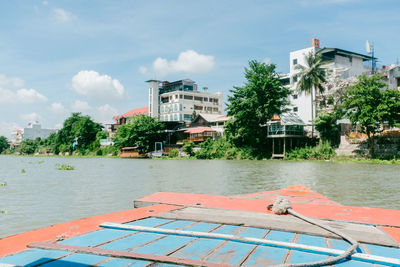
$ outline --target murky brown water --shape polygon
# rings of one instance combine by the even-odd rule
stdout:
[[[7,214],[0,213],[0,237],[75,219],[132,208],[133,200],[158,191],[165,191],[231,195],[278,189],[295,184],[303,184],[311,189],[345,205],[364,206],[400,209],[400,165],[382,165],[354,163],[308,162],[263,161],[235,161],[165,160],[92,158],[22,157],[0,156],[0,182],[6,181],[8,186],[0,186],[0,210],[7,210]],[[61,171],[56,169],[55,164],[69,164],[76,168],[72,171]],[[26,172],[20,173],[23,168]]]

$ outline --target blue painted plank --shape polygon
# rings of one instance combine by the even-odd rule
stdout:
[[[300,234],[299,238],[297,242],[297,243],[307,245],[321,247],[326,247],[325,241],[324,237],[311,235],[304,234]]]
[[[118,240],[112,242],[101,246],[101,248],[115,250],[129,250],[135,247],[146,243],[165,235],[150,233],[146,233],[142,232],[144,233],[138,233],[128,237]],[[131,232],[133,231],[128,231]]]
[[[371,254],[384,257],[387,257],[399,259],[400,257],[400,248],[395,248],[382,246],[369,244],[365,244],[366,248],[367,247]]]
[[[287,249],[273,247],[263,246],[258,246],[254,253],[251,257],[247,262],[247,266],[263,266],[278,265],[282,263],[283,258],[285,255],[287,251]]]
[[[267,240],[272,240],[286,242],[291,242],[294,236],[294,233],[290,232],[280,231],[276,230],[272,230],[271,233],[270,231],[266,237]]]
[[[126,259],[114,259],[112,260],[107,262],[99,265],[97,266],[106,267],[119,267],[128,266],[141,267],[145,266],[150,263],[147,261],[136,260]]]
[[[12,264],[22,266],[31,266],[37,264],[44,263],[51,260],[52,259],[60,257],[69,254],[69,252],[53,250],[30,249],[29,249],[22,252],[12,255],[0,258],[0,264],[3,263]]]
[[[299,263],[305,263],[310,262],[323,260],[327,258],[327,255],[318,254],[305,252],[293,250],[290,258],[290,263],[294,263],[292,264]]]
[[[164,225],[161,227],[159,228],[168,229],[176,229],[188,226],[189,225],[194,223],[194,221],[182,220],[176,220]]]
[[[198,240],[192,244],[174,253],[173,256],[178,257],[188,258],[190,259],[199,260],[210,251],[217,246],[225,241],[220,240],[207,239],[203,238]],[[219,224],[209,223],[204,223],[202,222],[190,228],[191,231],[197,231],[208,232],[215,227]],[[234,234],[234,231],[239,227],[226,226],[222,226],[224,227],[220,228],[213,232],[214,233]]]
[[[129,225],[142,226],[150,227],[154,227],[161,224],[169,222],[173,221],[172,220],[159,218],[145,218],[147,219],[143,219],[127,223],[125,224]]]
[[[216,263],[222,262],[231,265],[235,265],[239,264],[242,259],[253,249],[254,245],[229,241],[218,251],[207,260]],[[261,238],[265,235],[266,231],[265,229],[257,228],[248,228],[237,236],[256,238]]]
[[[105,242],[106,242],[134,233],[131,231],[125,231],[113,229],[101,229],[103,230],[99,230],[91,232],[78,236],[73,237],[60,242],[58,243],[67,245],[84,246],[95,246]]]
[[[85,266],[89,266],[106,259],[109,257],[103,256],[94,255],[88,254],[84,254],[78,253],[70,256],[65,257],[60,260],[58,260],[42,265],[43,266],[49,267],[54,266],[60,267],[65,266],[72,266],[76,267]]]
[[[373,267],[373,264],[352,260],[348,260],[350,261],[346,261],[339,263],[336,264],[337,267],[369,267]],[[374,265],[377,266],[382,266],[380,265]]]
[[[136,250],[134,252],[141,253],[161,255],[164,255],[173,250],[178,248],[183,245],[195,239],[191,237],[175,236],[167,236],[167,237],[159,240],[146,246],[140,248]],[[226,233],[227,232],[231,233],[235,230],[232,229],[236,229],[239,227],[237,226],[225,226],[220,229],[219,228],[216,232],[222,233]],[[189,228],[185,230],[191,230],[191,228]]]

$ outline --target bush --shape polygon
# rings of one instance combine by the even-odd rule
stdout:
[[[208,139],[200,145],[200,150],[194,154],[197,159],[252,159],[256,158],[254,150],[246,147],[242,148],[237,147],[230,142],[224,138],[220,138],[215,140]]]
[[[171,158],[175,158],[179,156],[179,149],[176,148],[174,149],[169,150],[169,152],[168,157]]]
[[[329,142],[324,142],[314,147],[308,146],[301,148],[297,148],[286,153],[286,158],[289,159],[311,159],[322,160],[326,160],[330,159],[336,155],[334,150],[331,146]]]

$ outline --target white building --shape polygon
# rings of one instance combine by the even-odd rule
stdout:
[[[194,114],[222,114],[222,109],[223,95],[220,91],[216,93],[200,92],[197,89],[197,85],[193,80],[188,79],[172,82],[151,80],[147,81],[149,84],[149,115],[153,117],[158,118],[162,121],[188,122],[192,121]]]
[[[23,133],[23,140],[25,140],[29,139],[33,140],[39,137],[42,139],[45,139],[52,133],[57,131],[54,129],[42,129],[40,124],[36,121],[37,122],[33,122],[29,123],[27,128],[24,128]]]
[[[290,100],[292,104],[291,111],[296,112],[301,119],[308,125],[311,125],[312,119],[315,119],[316,115],[316,110],[314,107],[314,115],[311,114],[311,94],[299,93],[296,90],[297,82],[296,75],[299,71],[294,67],[298,64],[305,66],[307,66],[305,58],[310,52],[314,53],[320,53],[323,60],[327,62],[324,66],[329,71],[329,75],[339,75],[341,79],[345,79],[363,74],[371,74],[371,66],[368,66],[368,62],[372,58],[369,56],[337,48],[319,48],[319,39],[313,39],[312,47],[290,52],[290,70],[289,74],[290,82],[290,87],[293,91],[293,94]],[[313,90],[314,100],[316,95]]]

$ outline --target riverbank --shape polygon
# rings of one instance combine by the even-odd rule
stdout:
[[[274,161],[278,162],[282,161],[289,162],[332,162],[349,163],[347,162],[356,163],[379,164],[400,165],[400,159],[393,159],[389,160],[381,159],[373,159],[351,156],[338,155],[330,159],[266,159],[268,158],[260,159],[236,159],[216,158],[210,160],[222,161],[220,160],[237,161]],[[0,154],[0,156],[22,157],[45,158],[107,158],[111,158],[120,159],[120,156],[113,156],[79,155],[48,155],[44,154],[34,155],[26,155],[4,154]],[[204,161],[208,159],[199,159],[193,156],[185,157],[181,156],[173,157],[165,156],[160,157],[148,158],[146,159],[161,160],[183,160]],[[143,160],[142,158],[138,160]]]

